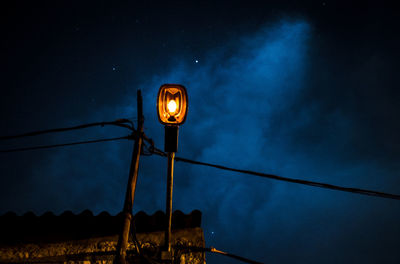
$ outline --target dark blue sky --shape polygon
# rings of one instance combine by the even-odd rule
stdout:
[[[239,168],[310,180],[400,194],[400,150],[398,49],[400,45],[395,9],[388,5],[370,2],[292,1],[273,1],[261,4],[248,2],[186,3],[87,2],[83,4],[77,1],[37,2],[22,1],[2,9],[1,73],[2,93],[0,100],[2,136],[35,130],[126,118],[136,119],[136,90],[141,88],[144,98],[145,132],[162,149],[164,128],[158,123],[155,105],[158,88],[165,83],[181,83],[187,87],[190,105],[186,123],[180,129],[179,156]],[[400,263],[400,202],[301,186],[176,162],[174,207],[187,213],[195,209],[202,210],[206,245],[267,263]],[[11,210],[21,214],[31,210],[40,215],[48,210],[59,214],[67,209],[78,213],[88,208],[97,213],[105,211],[115,214],[122,209],[133,142],[122,141],[31,152],[0,154],[0,214]],[[155,156],[142,158],[134,208],[150,214],[165,207],[166,159]],[[127,131],[117,128],[95,128],[87,130],[0,143],[1,149],[126,135]],[[233,263],[230,259],[209,256],[208,263]]]

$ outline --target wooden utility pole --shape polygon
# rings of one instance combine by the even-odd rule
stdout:
[[[125,264],[126,262],[126,253],[132,218],[132,214],[136,185],[138,176],[139,160],[140,157],[143,138],[143,124],[144,120],[143,113],[142,97],[140,89],[137,92],[137,116],[138,122],[137,133],[133,151],[132,159],[130,167],[129,176],[125,199],[123,211],[124,220],[123,221],[123,228],[119,236],[117,247],[117,254],[114,263]]]

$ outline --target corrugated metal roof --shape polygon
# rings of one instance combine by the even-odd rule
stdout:
[[[31,212],[25,214],[20,216],[12,212],[8,212],[0,217],[0,243],[8,245],[22,243],[44,243],[70,240],[85,239],[97,237],[110,236],[119,234],[121,230],[123,217],[122,212],[114,216],[105,211],[95,216],[90,210],[86,210],[76,215],[70,211],[66,211],[60,215],[56,215],[51,212],[47,212],[42,215],[38,216]],[[137,233],[143,233],[166,230],[166,215],[162,211],[158,211],[151,215],[141,211],[137,213],[134,217],[135,228]],[[200,227],[201,223],[201,211],[195,210],[187,215],[177,209],[172,216],[172,229],[179,229]]]

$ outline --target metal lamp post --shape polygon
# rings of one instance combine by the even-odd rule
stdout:
[[[165,243],[166,251],[169,257],[166,257],[172,259],[171,252],[171,236],[172,214],[172,203],[173,181],[174,162],[175,152],[177,152],[178,146],[178,136],[179,126],[185,122],[188,109],[188,98],[186,89],[184,86],[177,84],[164,84],[159,89],[157,101],[157,112],[160,123],[165,125],[165,141],[164,150],[168,155],[167,187],[166,205],[167,229],[165,232]]]

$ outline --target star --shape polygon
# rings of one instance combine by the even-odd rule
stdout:
[[[195,63],[197,64],[199,62],[196,58]]]

